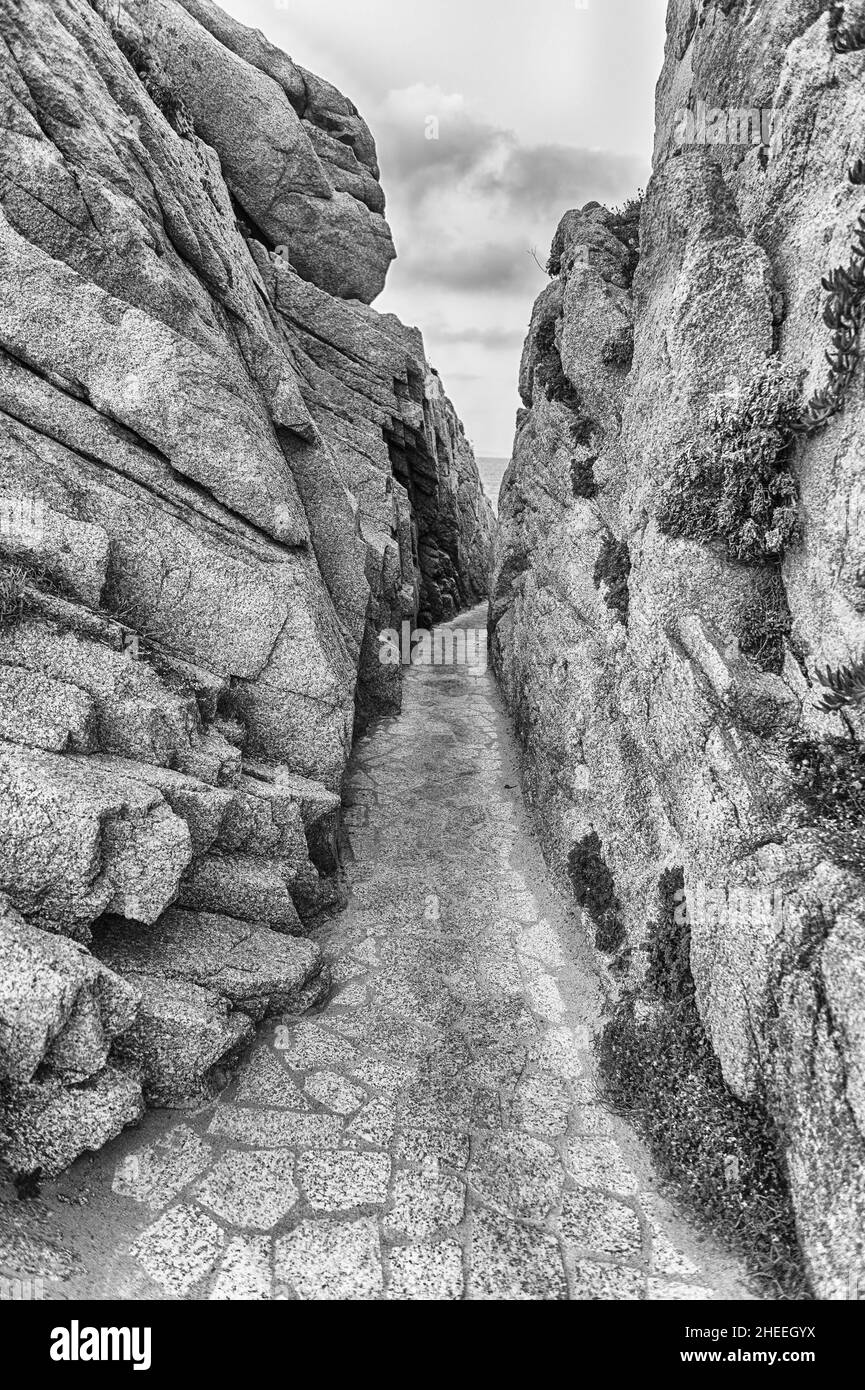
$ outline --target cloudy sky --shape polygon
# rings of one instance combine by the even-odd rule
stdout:
[[[218,0],[237,19],[259,28],[297,62],[328,79],[355,102],[376,137],[390,221],[399,257],[375,306],[423,329],[430,360],[437,366],[479,455],[508,456],[512,445],[519,357],[534,298],[547,281],[531,254],[544,264],[561,213],[592,200],[619,204],[647,181],[652,138],[653,93],[662,62],[666,0],[325,0]]]

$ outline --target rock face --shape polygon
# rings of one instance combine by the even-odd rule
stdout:
[[[865,190],[847,172],[865,153],[865,51],[836,52],[827,6],[818,0],[736,0],[725,4],[670,0],[666,64],[659,84],[654,172],[640,214],[638,267],[633,220],[592,205],[565,215],[553,244],[551,282],[536,302],[522,365],[515,451],[502,491],[491,616],[493,658],[528,751],[527,784],[551,859],[565,875],[574,846],[594,846],[616,885],[618,931],[601,921],[595,941],[614,987],[642,988],[647,932],[665,871],[683,869],[697,1006],[728,1085],[740,1099],[760,1098],[783,1134],[800,1239],[818,1297],[847,1298],[851,1271],[865,1264],[865,1009],[865,858],[862,835],[863,706],[850,705],[845,718],[819,711],[817,669],[853,664],[865,650],[865,409],[858,358],[841,408],[819,429],[784,430],[779,381],[788,380],[802,403],[827,384],[826,350],[832,347],[820,277],[849,264]],[[842,771],[824,781],[816,813],[804,810],[795,748],[812,760],[839,757]],[[747,482],[745,502],[718,482],[726,462],[728,483]],[[695,466],[698,455],[721,461],[713,476]],[[862,18],[861,5],[847,5],[846,24]]]
[[[493,522],[468,443],[416,331],[370,308],[394,255],[371,133],[349,100],[204,0],[0,0],[0,67],[7,117],[0,167],[0,886],[4,895],[0,1070],[7,1161],[20,1172],[53,1172],[139,1115],[143,1100],[192,1105],[209,1094],[265,1014],[303,1011],[329,988],[316,947],[300,940],[311,917],[340,899],[334,850],[342,777],[357,721],[400,704],[400,669],[380,664],[378,633],[403,621],[444,619],[486,595]]]

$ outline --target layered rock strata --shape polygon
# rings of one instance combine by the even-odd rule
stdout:
[[[204,0],[0,0],[0,68],[6,117],[0,171],[0,886],[3,898],[0,986],[0,1083],[6,1160],[17,1173],[53,1173],[139,1115],[143,1103],[196,1104],[214,1090],[263,1017],[311,1007],[329,988],[317,948],[301,939],[309,921],[339,899],[335,845],[342,777],[357,720],[400,704],[400,669],[379,664],[378,632],[401,622],[445,618],[485,595],[493,520],[464,434],[416,331],[371,308],[394,254],[371,132],[347,98]]]

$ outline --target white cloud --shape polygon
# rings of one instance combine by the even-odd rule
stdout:
[[[378,0],[293,0],[281,10],[267,0],[218,0],[240,20],[259,26],[297,61],[335,84],[359,106],[375,137],[398,257],[376,306],[422,328],[432,357],[480,453],[503,456],[511,447],[520,347],[534,299],[547,281],[529,254],[533,246],[543,264],[559,219],[566,210],[592,200],[621,203],[648,179],[652,128],[652,94],[662,57],[666,0],[592,0],[587,10],[578,10],[572,0],[533,0],[532,7],[492,0]],[[438,139],[427,139],[430,116],[438,122]]]

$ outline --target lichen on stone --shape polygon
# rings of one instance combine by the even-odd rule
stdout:
[[[718,406],[708,429],[683,451],[674,464],[672,475],[664,487],[658,504],[658,525],[665,534],[708,543],[721,542],[729,559],[748,564],[777,563],[800,536],[799,493],[791,458],[799,412],[799,375],[775,359],[769,359],[764,370],[752,379],[737,399]]]

